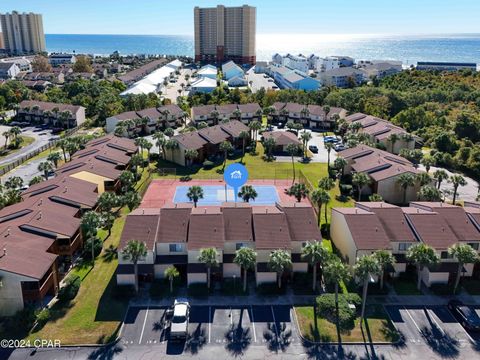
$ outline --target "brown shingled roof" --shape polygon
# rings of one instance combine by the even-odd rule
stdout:
[[[301,142],[296,135],[288,131],[273,131],[271,132],[265,132],[262,134],[264,138],[265,139],[272,138],[275,140],[275,144],[279,146],[282,146],[290,144],[296,144],[300,146]]]
[[[256,249],[262,250],[291,249],[291,239],[286,216],[285,213],[281,212],[276,206],[254,206],[252,207],[255,243]]]
[[[291,241],[312,241],[314,240],[319,241],[322,239],[319,227],[318,227],[316,215],[313,208],[309,204],[296,202],[294,203],[285,203],[278,206],[286,215],[291,237]]]
[[[144,242],[149,250],[153,250],[155,244],[155,240],[160,214],[159,209],[137,209],[128,215],[125,221],[125,224],[121,236],[119,248],[122,249],[132,240],[137,240],[141,242]]]
[[[225,227],[225,241],[253,241],[252,214],[252,207],[241,203],[225,203],[221,209],[223,214]]]
[[[157,242],[162,243],[183,243],[187,242],[188,228],[192,206],[191,204],[175,204],[175,205],[164,207],[160,210],[160,221],[157,234]]]
[[[191,214],[188,235],[188,250],[198,250],[202,248],[207,248],[212,247],[219,248],[223,248],[225,240],[225,232],[224,219],[220,207],[214,206],[205,207],[193,208]]]

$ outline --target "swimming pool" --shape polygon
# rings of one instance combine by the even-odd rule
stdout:
[[[202,187],[204,194],[204,198],[199,200],[198,205],[220,205],[225,202],[235,202],[234,189],[228,186],[225,190],[225,186],[217,185],[205,185],[200,187]],[[279,199],[276,187],[271,185],[253,185],[253,187],[256,191],[258,195],[254,201],[249,201],[253,205],[272,205],[279,201]],[[174,196],[173,203],[180,203],[191,202],[187,196],[189,186],[177,186]],[[237,201],[242,202],[242,198],[238,198]]]

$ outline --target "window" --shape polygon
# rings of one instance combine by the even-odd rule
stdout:
[[[238,250],[245,247],[248,247],[247,244],[243,243],[236,243],[236,250]]]
[[[441,254],[441,259],[449,259],[453,257],[447,252],[449,251],[442,251]]]
[[[467,244],[473,248],[473,249],[478,251],[479,249],[479,243],[469,243]]]
[[[399,251],[407,251],[408,249],[411,245],[410,243],[399,243]]]
[[[170,244],[169,247],[169,251],[172,252],[182,252],[183,250],[183,245],[181,244]]]

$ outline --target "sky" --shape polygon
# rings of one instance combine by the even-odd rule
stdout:
[[[193,35],[193,6],[214,6],[220,3],[227,6],[237,6],[245,3],[257,7],[257,34],[365,34],[390,35],[476,33],[480,33],[480,1],[476,0],[331,0],[303,0],[287,1],[279,0],[221,1],[199,0],[61,0],[0,0],[0,13],[14,10],[41,13],[43,17],[45,34],[110,34]]]

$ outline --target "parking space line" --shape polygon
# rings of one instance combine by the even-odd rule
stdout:
[[[404,305],[403,307],[413,323],[419,332],[422,333],[421,329],[419,327],[408,310]]]
[[[142,329],[139,340],[139,343],[140,345],[144,334],[145,327],[148,315],[149,309],[149,307],[147,307],[147,308],[143,324]]]
[[[255,344],[257,342],[255,326],[254,319],[253,310],[253,306],[250,306],[251,310],[251,317],[250,321],[252,325],[253,330],[254,340]]]
[[[230,320],[232,326],[233,324],[233,311],[231,306],[230,308]]]
[[[209,306],[209,314],[208,331],[208,341],[210,344],[211,340],[211,324],[213,319],[211,317],[211,306]]]
[[[460,322],[458,322],[456,318],[447,306],[446,308],[448,312],[452,317],[454,319],[455,319],[460,327],[464,332],[467,336],[471,343],[476,343],[476,342],[471,336],[468,332],[463,326]]]
[[[427,312],[427,315],[428,313],[431,319],[432,319],[436,326],[441,332],[444,337],[446,334],[445,332],[438,322],[436,321],[434,313],[429,309],[425,307],[424,307]]]
[[[271,310],[274,324],[276,336],[278,339],[279,335],[278,330],[277,328],[277,325],[274,312],[273,307],[274,306],[271,306]]]

